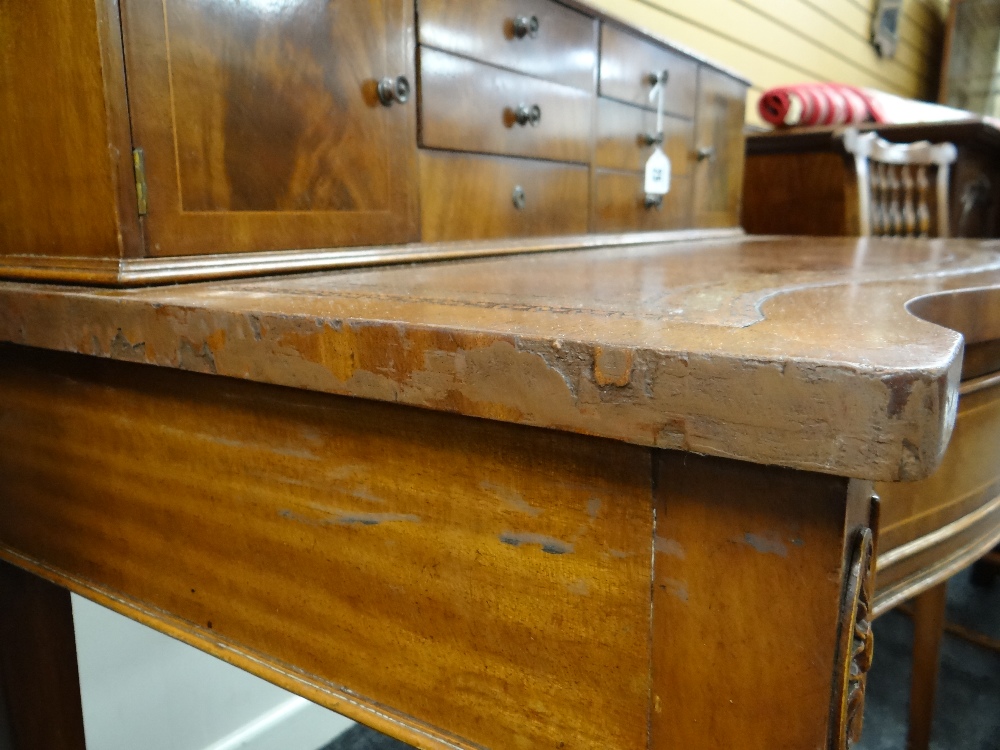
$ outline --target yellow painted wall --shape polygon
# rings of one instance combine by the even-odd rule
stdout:
[[[940,46],[949,0],[904,0],[899,42],[894,59],[881,60],[869,43],[871,19],[877,0],[590,0],[596,8],[672,40],[738,72],[753,82],[747,108],[747,122],[758,123],[757,100],[763,91],[777,85],[816,81],[833,81],[874,88],[909,97],[934,99],[940,59]]]

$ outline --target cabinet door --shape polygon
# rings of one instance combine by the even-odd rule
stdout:
[[[148,198],[144,227],[147,255],[156,256],[310,248],[398,242],[414,239],[417,234],[415,101],[383,107],[377,96],[378,79],[403,75],[413,82],[413,3],[404,0],[122,0],[128,86],[134,145],[143,150]]]
[[[698,159],[695,171],[695,225],[699,227],[734,227],[739,225],[744,163],[744,126],[746,86],[742,83],[710,69],[700,68],[699,79],[695,145]]]

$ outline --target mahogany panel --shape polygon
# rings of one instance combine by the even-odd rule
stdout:
[[[661,207],[647,207],[644,189],[644,175],[640,173],[596,170],[594,174],[594,197],[593,210],[594,230],[600,232],[631,231],[650,231],[660,229],[689,227],[691,222],[691,187],[689,178],[673,177],[670,193],[664,196]]]
[[[858,233],[858,199],[856,182],[853,176],[853,165],[846,163],[843,155],[834,152],[819,151],[811,153],[772,153],[747,156],[745,167],[743,198],[743,226],[749,234],[849,235]]]
[[[698,160],[695,170],[694,203],[695,225],[699,227],[726,227],[739,225],[744,164],[744,123],[747,86],[741,82],[702,66],[699,71],[698,113],[696,123],[696,145]]]
[[[652,42],[638,37],[612,24],[604,23],[601,30],[601,55],[599,79],[599,90],[602,95],[655,110],[657,103],[656,97],[650,98],[652,85],[649,79],[650,74],[668,71],[669,76],[664,93],[665,111],[687,117],[693,117],[695,113],[698,85],[698,64],[692,60]]]
[[[419,43],[587,91],[594,92],[597,62],[597,20],[549,0],[418,0]],[[537,34],[519,36],[515,31],[515,19],[532,17],[538,21]]]
[[[654,469],[655,485],[653,676],[650,748],[657,750],[680,748],[740,748],[744,750],[847,747],[833,742],[842,722],[863,707],[863,678],[867,665],[851,662],[851,656],[836,647],[843,628],[854,630],[843,594],[858,537],[869,525],[871,483],[747,464],[677,452],[659,452]],[[831,710],[831,686],[852,666],[861,677],[861,700],[843,716]]]
[[[594,163],[596,167],[634,171],[642,171],[654,148],[648,141],[647,136],[656,136],[656,114],[652,111],[601,97],[598,101]],[[671,161],[671,171],[674,176],[686,176],[691,172],[694,155],[694,129],[692,120],[666,116],[663,123],[664,140],[662,148]]]
[[[122,7],[134,138],[145,154],[149,209],[144,223],[151,256],[320,247],[409,240],[416,236],[415,120],[413,103],[384,107],[374,91],[379,78],[406,75],[413,83],[412,3],[402,0],[328,2],[311,0],[289,4],[217,3],[210,0],[178,0],[168,3],[125,0]]]
[[[580,90],[507,71],[428,48],[421,48],[420,144],[425,147],[521,156],[586,163],[590,161],[593,96]],[[518,109],[537,107],[541,113],[537,124],[522,123],[517,120]]]
[[[71,582],[78,591],[330,707],[424,748],[645,748],[647,731],[652,512],[649,450],[610,441],[454,416],[426,410],[86,357],[7,348],[0,365],[0,552],[40,573]]]
[[[138,254],[140,247],[124,81],[124,68],[115,0],[35,0],[0,3],[0,158],[5,186],[0,191],[0,255],[21,256],[14,262],[30,266],[32,256],[112,258]]]
[[[429,151],[420,153],[422,230],[424,242],[518,236],[537,236],[584,233],[588,226],[588,169],[583,166],[558,164],[521,159]],[[524,198],[522,207],[515,206],[514,191],[520,187]]]

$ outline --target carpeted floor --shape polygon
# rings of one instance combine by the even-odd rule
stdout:
[[[1000,750],[1000,654],[972,644],[946,633],[943,648],[932,750]],[[864,736],[857,750],[902,750],[905,745],[913,624],[905,614],[895,611],[882,616],[875,624],[876,643],[875,664],[869,677]],[[948,616],[951,621],[1000,640],[1000,580],[988,589],[971,586],[967,572],[950,581],[948,595]],[[355,726],[319,750],[406,750],[409,746],[361,726]]]

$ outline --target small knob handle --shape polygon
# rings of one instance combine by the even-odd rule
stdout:
[[[541,110],[539,105],[528,106],[523,104],[518,106],[514,113],[515,120],[518,124],[523,126],[529,124],[532,126],[537,126],[541,118]]]
[[[410,84],[408,80],[405,76],[399,76],[394,79],[387,77],[382,78],[377,85],[377,93],[379,100],[384,106],[389,107],[395,102],[400,104],[404,104],[408,101],[410,94]]]
[[[663,71],[649,73],[646,78],[647,82],[651,87],[659,84],[664,86],[668,82],[669,76],[669,70],[661,70]]]
[[[662,131],[657,133],[642,133],[639,137],[642,143],[647,146],[656,146],[664,144],[664,134]]]
[[[716,154],[716,149],[711,146],[702,146],[697,149],[697,157],[698,161],[703,161],[705,160],[714,161]]]
[[[528,37],[533,38],[537,37],[539,30],[539,20],[537,16],[518,16],[513,21],[513,33],[516,38],[521,38]]]
[[[524,189],[519,185],[514,187],[512,194],[512,202],[515,208],[519,210],[525,209],[526,201],[526,197]]]
[[[662,206],[663,200],[663,196],[658,194],[646,194],[644,203],[645,209],[654,209],[659,210]]]

